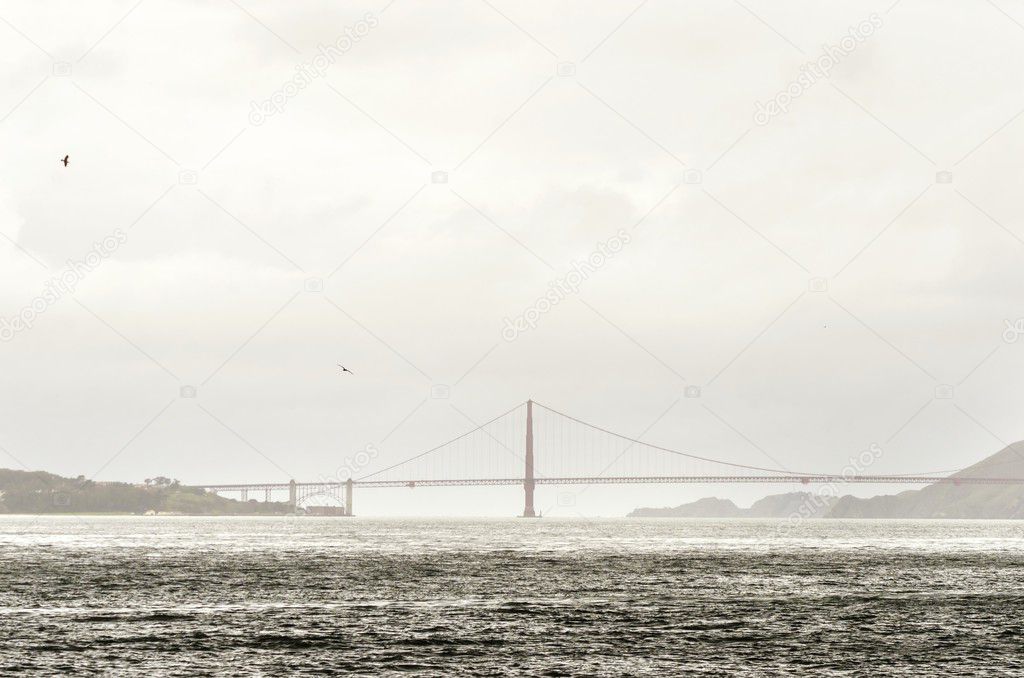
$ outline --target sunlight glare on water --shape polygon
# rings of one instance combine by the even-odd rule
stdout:
[[[865,662],[884,662],[891,674],[928,675],[943,670],[980,673],[988,661],[1024,670],[1020,645],[1024,610],[1024,524],[1006,521],[806,521],[796,525],[766,520],[600,519],[376,519],[21,516],[0,519],[0,629],[7,641],[0,653],[2,671],[39,670],[48,673],[148,674],[216,666],[223,675],[401,671],[452,675],[502,672],[632,674],[783,672],[802,675],[848,670]]]

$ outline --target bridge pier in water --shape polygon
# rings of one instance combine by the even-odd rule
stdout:
[[[354,483],[351,477],[345,483],[345,505],[344,509],[345,511],[344,515],[349,517],[353,516],[352,505],[353,507],[353,489]]]
[[[289,504],[292,510],[295,511],[297,507],[297,491],[296,482],[293,478],[289,482]]]
[[[524,480],[524,492],[525,496],[523,517],[527,517],[532,518],[536,517],[534,505],[534,491],[535,487],[534,466],[533,408],[533,404],[532,400],[527,400],[527,409],[526,442]]]

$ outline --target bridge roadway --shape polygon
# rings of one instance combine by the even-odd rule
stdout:
[[[534,477],[533,482],[538,485],[617,484],[693,484],[716,483],[810,484],[847,483],[876,484],[926,484],[943,483],[957,485],[1005,485],[1024,484],[1024,478],[952,477],[881,475],[775,475],[717,476],[708,475],[704,476],[635,476],[561,477]],[[360,488],[433,487],[472,486],[521,486],[526,482],[526,478],[507,478],[376,480],[351,481],[353,485]],[[188,486],[216,492],[289,490],[292,486],[290,482],[276,483],[271,482],[244,484],[198,484]],[[295,488],[344,488],[347,481],[321,481],[317,482],[294,482]]]

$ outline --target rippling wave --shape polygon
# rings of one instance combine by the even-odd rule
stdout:
[[[455,520],[106,518],[72,517],[0,518],[0,670],[4,673],[146,675],[295,675],[417,673],[424,675],[937,675],[1023,675],[1024,665],[1024,525],[1008,522],[809,521],[796,527],[767,521],[625,520]]]

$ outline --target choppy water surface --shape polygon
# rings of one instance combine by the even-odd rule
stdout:
[[[435,675],[705,674],[792,675],[1024,675],[1024,524],[1005,522],[929,522],[809,521],[792,528],[772,521],[619,520],[399,520],[288,518],[218,518],[71,517],[0,517],[0,670],[4,673],[147,675],[306,675],[407,672]]]

